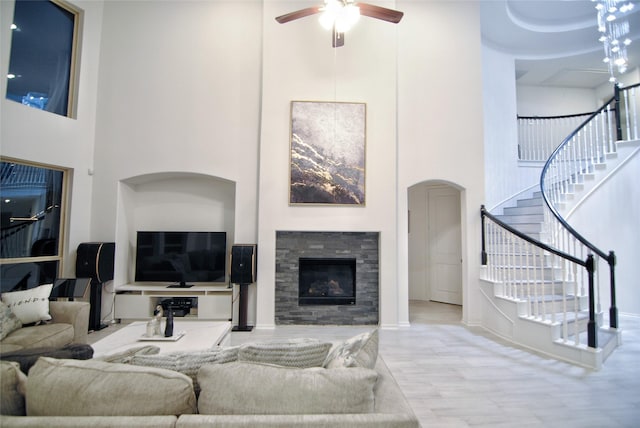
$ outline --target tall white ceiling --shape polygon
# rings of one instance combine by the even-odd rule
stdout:
[[[607,83],[609,76],[607,66],[602,62],[603,54],[602,44],[598,41],[597,16],[594,2],[590,0],[481,0],[482,35],[484,44],[494,49],[513,55],[516,60],[516,75],[518,84],[583,88],[594,88]],[[640,4],[628,15],[633,43],[628,47],[629,70],[640,66]]]

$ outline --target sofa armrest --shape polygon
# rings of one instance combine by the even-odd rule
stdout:
[[[64,323],[71,324],[74,328],[74,343],[80,343],[85,344],[88,340],[88,333],[90,306],[89,302],[71,301],[51,301],[49,308],[53,323]]]

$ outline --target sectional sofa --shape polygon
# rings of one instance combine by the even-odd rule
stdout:
[[[25,378],[14,363],[2,362],[2,413],[0,425],[4,427],[134,427],[259,427],[419,427],[419,423],[397,383],[377,351],[377,330],[337,343],[329,344],[313,340],[294,340],[282,342],[249,344],[180,354],[154,354],[147,349],[134,349],[124,355],[82,361],[47,358],[40,358]]]
[[[44,325],[22,326],[16,328],[0,340],[0,353],[8,353],[27,349],[48,347],[53,348],[60,348],[71,343],[86,344],[87,340],[90,308],[90,304],[86,302],[72,301],[53,301],[48,303],[47,308],[52,320]]]

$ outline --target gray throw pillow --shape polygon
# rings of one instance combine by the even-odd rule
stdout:
[[[375,367],[378,354],[379,342],[378,328],[374,330],[357,335],[338,344],[331,350],[324,363],[324,367],[328,368],[351,367],[362,367],[372,369]]]
[[[1,301],[0,302],[0,340],[4,339],[7,336],[12,332],[22,327],[22,323],[8,305]]]
[[[165,354],[149,355],[141,355],[137,354],[132,357],[131,364],[135,365],[160,368],[176,371],[189,376],[192,380],[194,389],[196,396],[200,393],[200,386],[197,381],[197,374],[201,367],[206,364],[222,364],[238,360],[238,347],[220,347],[206,350],[186,352],[177,352]]]
[[[160,350],[159,346],[148,345],[144,346],[134,347],[124,351],[104,356],[96,357],[95,360],[98,360],[113,363],[117,363],[130,364],[134,356],[145,355],[149,355],[158,354]]]
[[[250,362],[300,368],[317,367],[321,367],[327,356],[332,346],[331,342],[321,342],[315,339],[292,339],[285,341],[278,341],[246,344],[241,346],[238,355],[238,361]]]
[[[21,371],[27,375],[30,369],[40,357],[47,357],[61,359],[69,359],[86,360],[92,358],[94,351],[90,344],[75,344],[71,343],[62,347],[48,347],[26,348],[15,351],[0,354],[0,360],[5,360],[17,362],[20,366]]]

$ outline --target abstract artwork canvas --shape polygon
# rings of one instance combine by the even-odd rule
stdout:
[[[324,204],[365,206],[365,153],[366,131],[366,103],[292,101],[291,108],[290,186],[289,197],[290,204]]]

